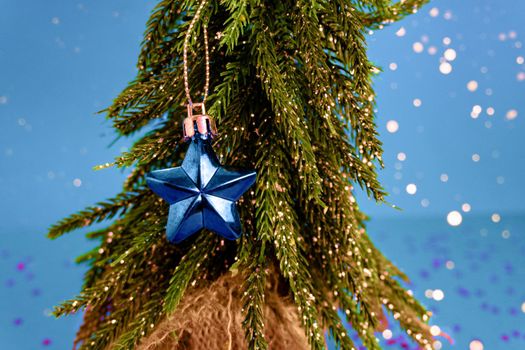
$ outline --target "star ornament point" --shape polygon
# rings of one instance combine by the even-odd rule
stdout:
[[[153,171],[147,175],[146,181],[151,190],[168,202],[170,206],[166,231],[169,242],[179,243],[202,229],[208,229],[230,240],[237,239],[241,233],[241,224],[235,202],[255,183],[256,173],[252,170],[235,170],[222,167],[213,151],[209,139],[194,138],[191,142],[185,157],[181,166],[177,167]]]

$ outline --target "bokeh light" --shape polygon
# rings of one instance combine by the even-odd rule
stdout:
[[[469,345],[469,350],[484,350],[484,346],[482,342],[479,340],[472,340]]]
[[[400,27],[396,32],[396,34],[398,37],[402,37],[405,36],[406,32],[406,29],[404,27]]]
[[[462,216],[460,212],[456,211],[452,211],[448,213],[447,217],[447,221],[449,225],[454,226],[459,226],[462,222]]]
[[[412,47],[414,52],[418,53],[422,53],[424,49],[424,47],[422,43],[420,42],[415,42]]]
[[[413,195],[416,194],[417,190],[417,186],[415,184],[411,183],[406,186],[406,191],[409,195]]]
[[[430,332],[433,336],[437,336],[440,335],[441,331],[440,327],[436,325],[434,325],[430,327]]]
[[[467,89],[472,92],[476,91],[478,87],[478,82],[474,80],[472,80],[467,83]]]
[[[386,125],[387,131],[391,133],[396,133],[399,129],[399,125],[397,121],[395,120],[389,120]]]
[[[456,51],[454,49],[450,48],[448,48],[444,53],[444,58],[448,61],[454,61],[456,59],[457,55]]]
[[[432,298],[437,301],[441,301],[445,298],[445,294],[441,289],[437,289],[432,292]]]
[[[506,115],[506,119],[508,120],[512,120],[516,119],[518,115],[518,111],[514,109],[510,109],[512,110],[507,111]]]
[[[442,74],[447,75],[451,73],[452,71],[452,65],[448,62],[445,61],[440,64],[439,69]]]
[[[491,221],[494,223],[498,223],[501,221],[501,217],[500,214],[496,213],[493,213],[491,216]]]

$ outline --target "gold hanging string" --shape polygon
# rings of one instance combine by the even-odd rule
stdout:
[[[184,81],[185,90],[188,103],[191,109],[193,107],[193,103],[191,98],[188,77],[188,63],[187,54],[189,43],[192,33],[195,24],[199,18],[203,9],[207,2],[207,0],[202,0],[188,28],[185,38],[183,48]],[[204,41],[205,55],[205,81],[204,94],[202,103],[203,105],[208,95],[209,83],[210,78],[209,59],[208,39],[207,32],[207,28],[205,23],[203,26]]]

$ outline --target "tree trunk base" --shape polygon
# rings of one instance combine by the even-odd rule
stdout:
[[[145,338],[139,346],[137,350],[240,350],[248,348],[242,323],[243,318],[241,293],[242,277],[227,273],[209,286],[193,290],[185,296],[175,312],[156,327],[155,331]],[[266,289],[264,313],[265,319],[265,337],[271,350],[295,350],[310,349],[304,330],[301,326],[296,306],[287,295],[280,294],[277,280],[269,282]]]

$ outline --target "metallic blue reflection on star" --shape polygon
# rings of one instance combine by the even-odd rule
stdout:
[[[158,195],[170,203],[167,231],[168,240],[174,243],[178,243],[204,228],[211,230],[227,239],[232,240],[238,238],[241,233],[241,224],[235,203],[242,195],[255,182],[256,174],[253,170],[234,170],[223,168],[220,164],[211,146],[210,140],[197,135],[190,142],[188,150],[181,166],[173,168],[154,171],[147,175],[146,180],[149,187]]]

